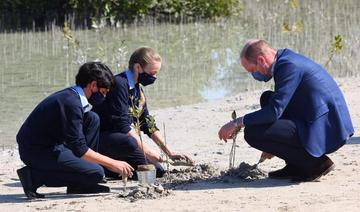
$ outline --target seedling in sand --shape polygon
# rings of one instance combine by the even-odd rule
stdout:
[[[143,146],[143,140],[141,134],[141,128],[142,122],[141,124],[140,118],[143,112],[143,111],[142,107],[139,107],[134,104],[134,96],[130,96],[131,104],[131,105],[129,108],[129,114],[135,119],[135,123],[134,121],[133,125],[135,129],[135,130],[139,136],[141,142],[141,146],[142,150],[145,160],[146,164],[148,163],[147,160],[145,152]]]
[[[240,132],[241,128],[236,126],[236,128],[231,137],[233,141],[229,157],[229,169],[233,169],[234,167],[236,155],[236,142],[237,134]],[[232,120],[235,124],[237,116],[235,109],[232,114]]]

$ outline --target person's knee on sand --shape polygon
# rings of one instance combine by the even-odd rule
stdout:
[[[36,193],[38,186],[45,185],[48,187],[68,187],[68,193],[89,193],[108,192],[109,188],[98,184],[103,179],[104,171],[100,164],[121,174],[125,174],[131,177],[133,169],[129,164],[123,161],[118,161],[97,153],[98,149],[100,128],[100,123],[98,115],[90,111],[91,107],[88,101],[93,94],[100,93],[104,97],[114,85],[114,77],[111,71],[105,64],[98,62],[87,62],[80,67],[75,79],[75,85],[64,89],[54,93],[42,100],[33,110],[24,122],[18,132],[16,138],[19,148],[20,159],[28,166],[18,170],[18,174],[23,186],[25,194],[30,198],[37,198],[41,196]]]
[[[92,170],[87,171],[87,172],[84,177],[84,180],[85,178],[87,182],[85,183],[90,184],[97,184],[101,182],[102,182],[103,178],[104,178],[105,174],[103,167],[97,164],[94,164],[94,166]]]

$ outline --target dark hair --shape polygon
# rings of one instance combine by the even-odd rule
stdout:
[[[110,69],[104,64],[100,62],[87,62],[80,67],[77,75],[76,76],[76,85],[80,86],[81,88],[85,88],[88,84],[95,80],[97,83],[98,88],[105,88],[109,89],[113,87],[114,85],[114,77]]]
[[[141,67],[145,67],[146,65],[151,63],[155,61],[161,62],[162,61],[161,57],[157,52],[156,54],[155,50],[149,47],[141,47],[137,49],[132,53],[132,54],[129,61],[129,66],[127,67],[131,70],[133,70],[133,68],[134,64],[138,63]]]

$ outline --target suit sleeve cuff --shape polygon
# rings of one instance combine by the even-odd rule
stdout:
[[[244,126],[246,126],[246,122],[247,124],[246,119],[247,115],[244,115],[242,119],[242,123],[240,123]]]

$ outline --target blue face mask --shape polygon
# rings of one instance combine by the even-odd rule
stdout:
[[[256,72],[251,73],[254,79],[259,81],[268,82],[272,77],[273,76],[269,76],[259,73],[261,72],[256,71]]]

